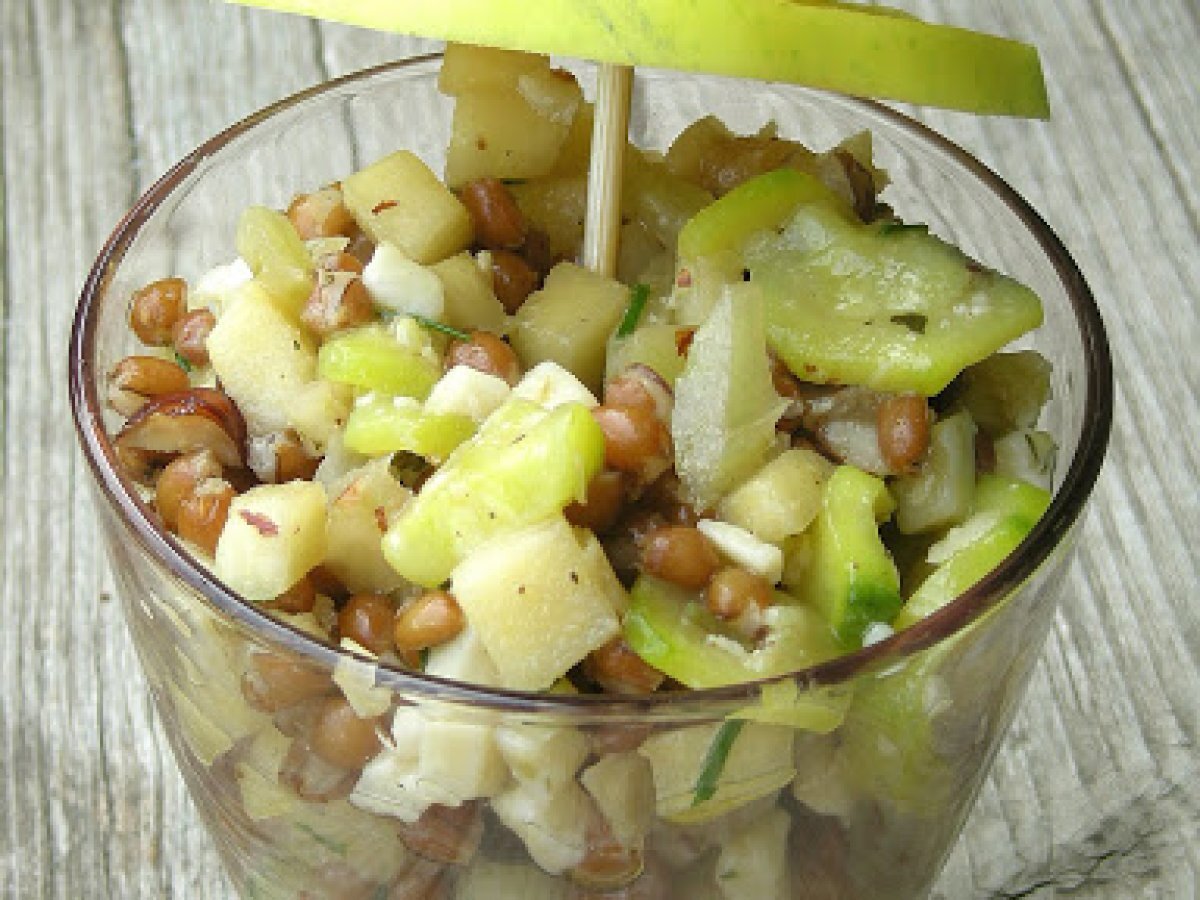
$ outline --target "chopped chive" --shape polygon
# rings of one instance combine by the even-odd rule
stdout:
[[[735,740],[745,724],[744,720],[726,720],[717,732],[708,750],[695,785],[692,806],[696,806],[710,799],[716,792],[719,779]]]
[[[177,351],[174,351],[174,357],[176,362],[186,373],[190,373],[192,370],[192,364]]]
[[[919,231],[928,232],[928,226],[923,223],[907,223],[900,220],[890,220],[884,222],[879,230],[879,235],[884,236],[911,231]]]
[[[465,342],[470,341],[470,335],[453,327],[429,318],[419,315],[413,314],[412,318],[416,320],[420,325],[431,330],[445,334]]]
[[[634,331],[648,301],[650,292],[649,286],[643,283],[639,283],[632,288],[628,307],[618,327],[617,337],[626,337]]]

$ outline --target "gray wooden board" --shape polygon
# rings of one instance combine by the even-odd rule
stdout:
[[[1200,620],[1193,600],[1200,532],[1197,349],[1200,345],[1198,228],[1200,17],[1195,0],[930,3],[904,4],[926,18],[1007,34],[1038,44],[1047,70],[1055,117],[1041,124],[920,110],[921,117],[973,151],[1030,199],[1072,250],[1096,294],[1110,331],[1116,364],[1117,404],[1112,447],[1067,582],[1066,596],[1018,717],[934,894],[939,897],[1191,898],[1200,894],[1200,783],[1196,745],[1200,707]],[[430,45],[193,0],[4,0],[0,5],[0,296],[3,430],[0,517],[0,896],[20,898],[232,897],[158,732],[97,544],[89,491],[65,403],[65,347],[74,300],[91,260],[120,215],[142,189],[198,141],[264,104],[326,78]]]

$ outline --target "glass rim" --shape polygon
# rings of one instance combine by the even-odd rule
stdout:
[[[315,85],[265,107],[211,137],[181,159],[139,197],[106,241],[84,284],[73,321],[69,350],[68,388],[77,436],[96,482],[112,512],[151,557],[217,611],[258,636],[332,670],[343,660],[356,660],[376,667],[376,684],[397,694],[512,713],[550,714],[599,720],[685,718],[757,702],[765,686],[794,681],[801,690],[845,684],[862,674],[896,664],[959,633],[1024,584],[1051,557],[1079,519],[1101,469],[1111,427],[1113,401],[1111,353],[1096,302],[1074,260],[1043,218],[1003,179],[967,151],[929,127],[881,103],[793,85],[775,85],[868,114],[929,145],[971,174],[1020,220],[1052,264],[1072,307],[1085,355],[1086,385],[1080,442],[1046,512],[1016,549],[985,577],[937,611],[881,641],[796,672],[714,688],[666,692],[637,696],[598,694],[548,694],[482,686],[423,674],[328,644],[273,616],[229,589],[167,532],[121,471],[103,423],[103,401],[96,389],[94,350],[99,311],[111,277],[142,228],[179,185],[210,157],[260,124],[324,94],[394,73],[431,66],[442,56],[432,52],[372,67]]]

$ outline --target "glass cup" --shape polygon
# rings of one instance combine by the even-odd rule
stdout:
[[[631,132],[636,144],[661,149],[694,118],[713,113],[741,132],[775,120],[782,135],[822,148],[866,128],[893,182],[883,197],[897,210],[1040,293],[1046,324],[1022,342],[1053,362],[1052,395],[1040,425],[1058,441],[1060,464],[1050,508],[1015,552],[974,587],[914,626],[865,649],[784,678],[711,690],[632,697],[516,693],[423,676],[328,646],[230,592],[160,524],[143,491],[121,472],[110,437],[120,423],[104,405],[104,373],[136,347],[126,319],[131,290],[168,274],[190,279],[235,255],[232,238],[241,209],[253,202],[282,208],[295,192],[326,184],[402,146],[441,170],[452,107],[436,90],[437,57],[404,61],[330,82],[281,102],[232,127],[188,155],[139,200],[104,247],[83,291],[72,335],[69,386],[80,439],[95,478],[102,529],[130,629],[169,740],[190,792],[241,895],[248,898],[618,897],[631,898],[902,898],[927,892],[960,830],[1025,685],[1059,599],[1076,526],[1101,465],[1111,418],[1111,361],[1097,309],[1073,261],[1037,214],[996,175],[938,134],[882,106],[792,87],[650,71],[639,73]],[[313,749],[317,729],[347,714],[375,719],[386,740],[373,759],[335,765]],[[710,798],[698,802],[697,785],[722,739],[733,741]]]

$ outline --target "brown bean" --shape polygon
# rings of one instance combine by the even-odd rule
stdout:
[[[332,691],[333,685],[327,673],[301,663],[294,659],[272,653],[265,652],[252,654],[242,680],[242,693],[251,706],[263,712],[272,713],[324,695]]]
[[[517,312],[531,293],[537,289],[540,279],[538,272],[520,255],[506,250],[496,250],[491,252],[493,292],[510,315]]]
[[[177,528],[180,537],[200,547],[213,555],[227,519],[230,505],[236,494],[232,486],[224,479],[214,478],[200,483],[194,492],[183,499],[179,506]]]
[[[179,365],[159,357],[134,355],[126,358],[117,363],[108,375],[108,403],[116,411],[125,416],[131,416],[152,397],[187,390],[190,384],[187,374]]]
[[[611,469],[640,475],[671,455],[670,435],[665,425],[652,409],[644,406],[617,406],[601,405],[592,409],[592,414],[605,436],[605,464]]]
[[[609,693],[632,695],[647,694],[657,690],[665,679],[664,674],[641,659],[621,637],[616,637],[590,653],[583,662],[583,672],[589,679]]]
[[[694,526],[701,517],[693,505],[683,498],[682,485],[673,470],[665,473],[654,481],[642,495],[642,503],[661,514],[666,524]]]
[[[517,249],[524,243],[527,230],[526,220],[510,190],[499,180],[492,178],[482,178],[467,183],[462,189],[460,199],[468,211],[474,224],[476,241],[486,249]]]
[[[888,395],[879,406],[876,418],[879,448],[884,461],[891,473],[897,474],[911,471],[923,457],[929,445],[930,433],[930,413],[926,397],[914,394]]]
[[[320,337],[326,337],[337,331],[366,323],[374,319],[374,305],[360,277],[352,271],[318,271],[315,285],[300,314],[301,321]]]
[[[354,219],[344,203],[341,189],[330,186],[308,194],[297,195],[288,207],[287,216],[303,240],[322,237],[351,236],[356,226]]]
[[[386,596],[374,594],[357,594],[350,597],[339,611],[337,620],[339,637],[351,639],[376,655],[380,655],[392,649],[395,623],[395,608]]]
[[[453,341],[448,348],[446,359],[447,369],[456,365],[465,365],[495,376],[504,380],[511,385],[515,385],[521,376],[520,364],[513,349],[502,339],[496,335],[485,331],[472,331],[469,341]]]
[[[586,500],[582,503],[572,503],[563,512],[568,521],[576,527],[588,528],[600,535],[608,531],[615,525],[622,508],[624,497],[624,479],[621,473],[606,469],[598,473],[589,483]]]
[[[394,638],[397,649],[411,654],[446,642],[457,636],[465,626],[465,619],[462,611],[452,594],[441,590],[432,590],[424,593],[401,610],[395,621]]]
[[[728,567],[720,570],[712,578],[706,590],[706,603],[709,610],[719,617],[725,619],[736,619],[752,605],[762,609],[770,605],[772,598],[772,586],[763,578],[739,567]]]
[[[321,460],[317,458],[309,456],[295,431],[288,429],[283,434],[282,439],[275,445],[275,483],[283,483],[296,480],[312,480]]]
[[[206,342],[216,323],[215,315],[208,309],[197,309],[186,313],[175,323],[172,333],[172,340],[175,352],[192,366],[203,367],[209,365],[209,358]]]
[[[311,612],[315,606],[316,598],[316,589],[311,579],[306,575],[285,591],[268,602],[263,604],[264,607],[289,614],[297,614]]]
[[[641,558],[643,570],[649,574],[691,589],[703,588],[718,568],[720,561],[716,551],[706,537],[697,528],[684,526],[666,526],[651,532],[643,543]]]
[[[379,751],[381,743],[377,730],[379,723],[378,718],[360,718],[343,696],[333,696],[324,701],[314,724],[310,742],[313,751],[324,760],[336,766],[346,769],[360,768]]]
[[[179,318],[184,314],[186,307],[186,282],[178,278],[167,278],[153,282],[133,293],[130,309],[130,322],[132,330],[143,343],[153,346],[168,346],[172,340],[172,329]]]
[[[429,860],[460,865],[470,862],[479,848],[482,839],[484,823],[480,801],[469,801],[455,807],[432,803],[413,823],[396,822],[396,827],[401,838],[410,850]]]
[[[586,889],[605,891],[619,889],[634,882],[642,872],[643,864],[642,846],[625,847],[615,838],[608,823],[599,812],[593,809],[589,817],[587,830],[586,849],[584,857],[570,872],[571,881]]]
[[[194,494],[199,484],[210,479],[222,477],[222,467],[212,452],[208,450],[203,450],[175,458],[163,469],[156,480],[154,504],[168,530],[174,530],[178,527],[179,509],[184,500]]]
[[[317,268],[324,271],[340,271],[361,274],[364,268],[362,261],[348,252],[342,252],[327,254],[316,260]]]
[[[527,233],[525,242],[520,249],[519,254],[538,276],[539,283],[560,260],[554,253],[548,236],[544,231],[534,228],[530,228]]]

